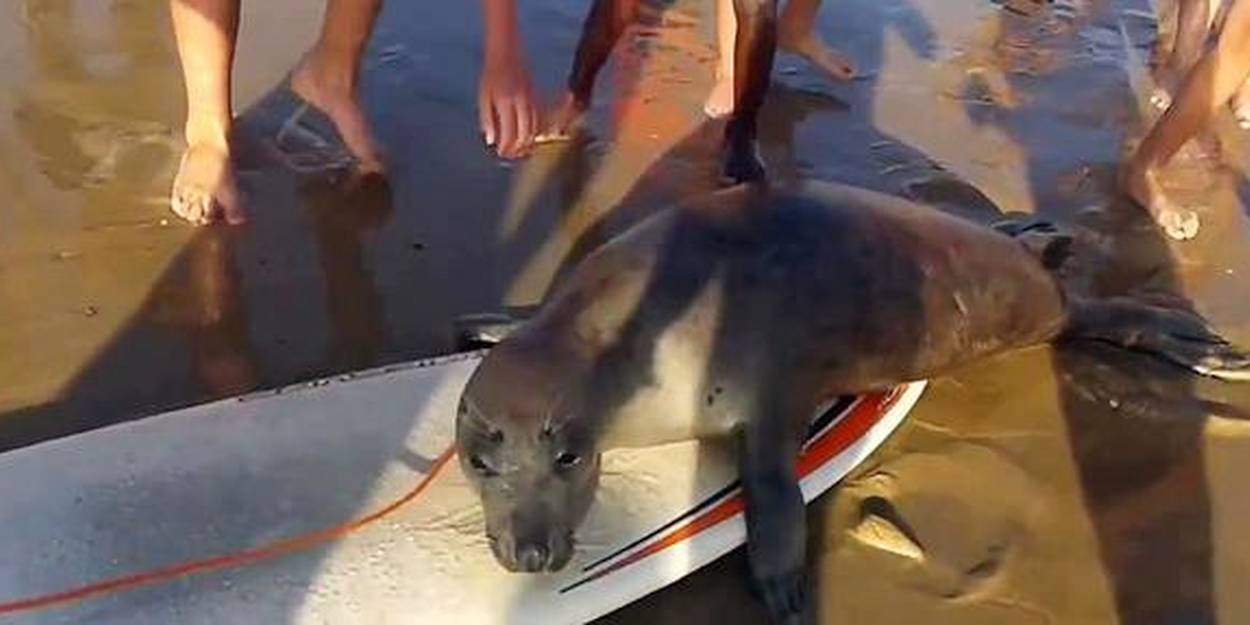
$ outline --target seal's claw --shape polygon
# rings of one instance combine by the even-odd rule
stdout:
[[[779,575],[753,579],[752,590],[765,606],[773,623],[787,625],[799,623],[806,607],[806,576],[802,568]]]
[[[1059,232],[1058,227],[1052,222],[1024,213],[1009,213],[1002,219],[991,224],[991,228],[1008,236],[1017,237],[1027,233],[1036,233],[1055,234]]]

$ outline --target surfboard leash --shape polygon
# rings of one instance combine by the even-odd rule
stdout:
[[[43,609],[75,602],[97,595],[126,591],[191,575],[212,571],[238,567],[304,550],[351,534],[389,515],[418,498],[455,454],[454,446],[450,446],[436,458],[426,475],[409,491],[385,506],[369,514],[341,524],[269,542],[256,547],[218,556],[167,565],[136,573],[106,579],[72,589],[0,602],[0,616]]]

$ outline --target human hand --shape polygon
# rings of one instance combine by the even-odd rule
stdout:
[[[520,54],[515,52],[496,59],[488,59],[479,83],[478,104],[480,128],[486,143],[493,148],[501,158],[519,158],[528,154],[539,130],[539,115],[530,78]]]

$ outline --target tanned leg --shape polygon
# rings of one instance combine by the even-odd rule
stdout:
[[[239,19],[239,0],[171,0],[170,8],[187,97],[187,115],[184,132],[187,144],[171,194],[171,208],[176,214],[195,224],[206,224],[223,217],[231,223],[240,223],[245,220],[231,166],[229,136],[232,116],[230,79]]]

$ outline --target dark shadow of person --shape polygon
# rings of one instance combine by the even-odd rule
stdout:
[[[1190,374],[1136,355],[1097,346],[1070,346],[1056,351],[1052,364],[1059,383],[1059,398],[1086,506],[1097,538],[1101,559],[1109,577],[1120,622],[1129,625],[1164,623],[1216,624],[1217,620],[1210,488],[1206,469],[1204,429],[1208,413],[1245,418],[1250,405],[1219,383],[1208,383],[1201,392]],[[1119,273],[1102,284],[1108,294],[1126,293],[1169,300],[1168,304],[1189,309],[1160,233],[1147,216],[1140,216],[1149,233],[1138,244],[1155,248],[1131,250],[1101,272],[1104,279]],[[1159,261],[1153,266],[1139,264],[1143,254]],[[1126,276],[1144,270],[1136,281]],[[1147,288],[1124,289],[1135,282]]]
[[[211,398],[235,395],[254,389],[261,381],[258,362],[248,336],[248,315],[239,272],[234,258],[236,233],[223,228],[211,228],[198,232],[141,307],[131,331],[123,330],[105,350],[73,379],[55,401],[6,414],[0,422],[0,452],[140,416],[123,409],[105,409],[121,398],[135,411],[177,407],[188,395]],[[134,354],[146,352],[148,358],[160,356],[165,331],[182,338],[188,356],[187,367],[188,378],[180,384],[170,384],[168,372],[162,373],[163,384],[151,384],[136,378],[130,365]]]
[[[312,179],[295,193],[297,202],[261,193],[251,198],[266,208],[257,215],[258,228],[214,226],[197,229],[126,321],[50,401],[0,415],[0,451],[6,451],[188,405],[320,375],[372,365],[386,337],[381,301],[369,264],[367,237],[388,222],[393,212],[387,187],[327,185]],[[142,514],[142,522],[214,529],[197,542],[179,534],[171,545],[154,535],[138,554],[122,539],[92,547],[91,564],[116,573],[217,555],[202,549],[238,550],[349,519],[374,492],[380,469],[396,457],[420,469],[423,461],[405,449],[411,415],[404,414],[388,423],[377,423],[318,466],[331,468],[333,486],[307,479],[308,459],[289,449],[250,463],[202,471],[176,469],[171,475],[135,475],[145,498],[138,506],[122,498],[103,497],[81,514],[108,531],[127,532]],[[272,313],[273,291],[288,287],[298,295],[310,290],[322,295],[330,327],[326,363],[296,363],[313,371],[292,375],[273,336],[257,329],[257,318]],[[18,126],[32,151],[49,162],[44,169],[53,184],[73,188],[110,183],[91,176],[110,173],[76,149],[75,135],[91,125],[30,107],[19,107]],[[137,62],[106,82],[77,77],[72,52],[45,43],[69,36],[74,24],[74,3],[31,1],[40,19],[30,25],[49,80],[63,80],[84,97],[83,110],[92,116],[91,95],[102,91],[106,102],[115,104],[145,65]],[[57,616],[84,623],[97,618],[125,621],[130,612],[194,603],[187,598],[226,582],[247,589],[273,586],[272,569],[260,566],[206,574],[194,583],[165,584],[136,591],[121,601],[86,601],[61,609],[95,617]],[[324,552],[314,550],[285,564],[283,589],[270,594],[263,608],[271,622],[292,622],[308,598],[302,595],[320,574]],[[311,221],[314,255],[311,280],[301,282],[304,272],[286,267],[266,268],[276,250],[290,250],[290,242],[275,242],[270,236],[294,237],[291,231],[264,228],[264,222],[274,218]],[[289,175],[251,151],[250,122],[283,117],[284,112],[250,109],[242,114],[239,122],[244,164],[276,185],[291,182]],[[163,7],[144,2],[142,7],[119,7],[113,12],[118,39],[144,44]],[[281,320],[283,329],[317,350],[317,311],[302,310],[300,316]],[[166,100],[152,106],[131,94],[117,118],[156,119]],[[281,279],[296,278],[276,286],[272,281],[275,269]],[[282,494],[284,506],[272,506],[274,493]],[[170,51],[157,48],[158,58],[168,61]]]
[[[372,233],[383,227],[393,212],[388,186],[380,179],[369,179],[349,187],[339,184],[324,185],[315,183],[308,186],[303,194],[305,205],[312,219],[325,286],[325,306],[331,321],[332,340],[329,367],[333,371],[352,371],[373,365],[386,339],[386,322],[383,315],[381,296],[373,282],[366,255],[365,240]]]
[[[1122,350],[1088,345],[1057,348],[1052,365],[1059,384],[1059,400],[1087,511],[1093,526],[1102,563],[1109,578],[1119,622],[1129,625],[1217,623],[1212,534],[1212,506],[1206,466],[1204,428],[1208,413],[1244,418],[1250,406],[1236,388],[1207,381],[1198,382],[1186,372]],[[1083,7],[1074,15],[1058,15],[1056,4],[1030,16],[1001,13],[993,29],[996,39],[987,46],[999,55],[988,62],[998,67],[1015,107],[982,106],[997,97],[993,83],[969,82],[967,96],[977,104],[968,108],[974,121],[1001,126],[1027,153],[1027,173],[1035,207],[1061,221],[1080,224],[1101,251],[1072,277],[1074,290],[1096,296],[1126,295],[1193,310],[1184,295],[1181,273],[1163,234],[1143,210],[1117,197],[1115,175],[1126,135],[1141,119],[1131,77],[1131,58],[1153,42],[1152,8],[1140,0],[1118,0]],[[1044,135],[1071,137],[1058,143]]]

